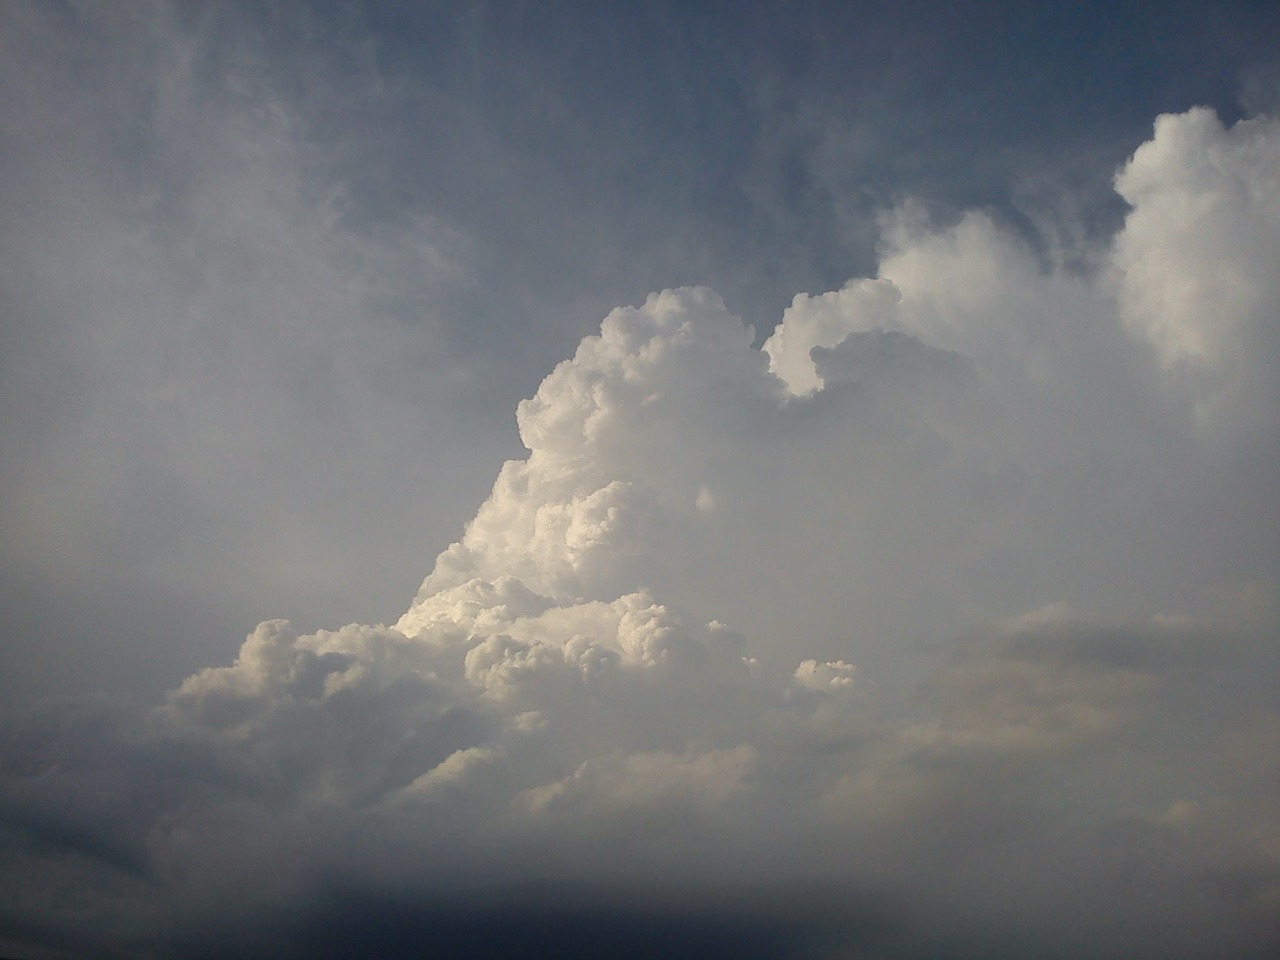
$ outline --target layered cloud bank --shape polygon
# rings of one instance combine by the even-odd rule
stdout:
[[[940,227],[909,206],[886,218],[880,275],[794,302],[763,346],[708,288],[670,289],[610,315],[517,411],[527,459],[508,462],[461,540],[445,550],[399,622],[300,635],[282,620],[259,625],[231,665],[197,672],[145,717],[97,703],[63,706],[17,724],[4,748],[3,951],[21,955],[335,955],[370,943],[375,952],[483,956],[516,949],[680,955],[925,957],[938,955],[1264,957],[1280,943],[1280,822],[1277,467],[1280,454],[1280,125],[1263,117],[1224,128],[1210,111],[1164,116],[1115,181],[1132,212],[1088,271],[1064,267],[979,212]]]

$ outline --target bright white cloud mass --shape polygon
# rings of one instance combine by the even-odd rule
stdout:
[[[879,216],[878,268],[833,290],[797,294],[771,332],[756,331],[708,286],[669,288],[611,312],[516,410],[524,457],[508,460],[460,539],[440,552],[412,603],[396,623],[311,631],[275,619],[256,626],[232,661],[193,672],[156,705],[79,697],[28,709],[7,720],[0,752],[0,953],[16,957],[401,956],[1091,957],[1264,958],[1280,945],[1280,212],[1280,122],[1263,114],[1230,123],[1200,106],[1162,116],[1113,178],[1127,211],[1114,234],[1090,242],[1087,256],[1029,239],[988,210],[941,219],[913,200]],[[433,296],[464,243],[439,224],[415,227],[434,271],[428,284],[393,257],[394,237],[349,256],[338,225],[294,224],[349,274],[301,276],[298,296],[364,298],[362,275],[388,283],[389,296]],[[408,394],[360,400],[360,409],[395,410]],[[399,363],[389,341],[360,356]],[[377,469],[398,470],[392,449]]]

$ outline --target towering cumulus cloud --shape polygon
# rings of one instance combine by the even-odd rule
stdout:
[[[1225,128],[1209,110],[1164,117],[1115,180],[1131,212],[1089,272],[1061,267],[980,212],[938,227],[910,204],[885,219],[880,275],[819,296],[798,295],[764,345],[708,288],[670,289],[610,315],[517,411],[527,459],[508,462],[462,539],[444,551],[399,622],[300,635],[282,620],[259,625],[231,665],[199,671],[146,716],[83,702],[28,718],[5,746],[2,943],[14,955],[335,956],[360,948],[391,955],[641,955],[830,956],[1264,957],[1280,944],[1280,822],[1277,469],[1280,452],[1280,123],[1260,118]]]

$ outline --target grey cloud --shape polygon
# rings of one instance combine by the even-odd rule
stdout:
[[[1276,767],[1266,764],[1278,718],[1265,676],[1275,677],[1275,654],[1260,637],[1225,643],[1223,634],[1187,624],[1082,624],[1057,607],[941,645],[922,696],[897,720],[868,711],[853,685],[806,686],[806,696],[762,693],[718,733],[705,708],[671,727],[665,714],[680,703],[660,685],[571,708],[578,735],[555,726],[572,691],[552,676],[526,675],[543,693],[544,717],[518,713],[507,728],[458,725],[456,708],[408,720],[386,688],[344,703],[344,684],[310,684],[297,656],[258,656],[270,630],[248,641],[237,670],[268,681],[271,714],[249,728],[218,715],[172,711],[231,676],[195,678],[142,737],[64,722],[39,766],[9,771],[6,834],[22,828],[42,846],[14,850],[28,875],[72,884],[107,909],[97,920],[48,910],[35,884],[9,910],[113,943],[182,956],[204,935],[205,949],[297,951],[312,941],[288,920],[379,943],[379,917],[404,919],[395,949],[426,943],[410,918],[429,918],[465,949],[511,950],[504,930],[532,904],[550,946],[638,923],[672,922],[675,949],[695,949],[701,935],[680,923],[748,922],[730,892],[745,880],[760,892],[755,915],[787,945],[830,939],[832,956],[862,943],[847,923],[849,903],[876,902],[867,955],[911,957],[974,940],[990,948],[1028,936],[1059,941],[1063,956],[1112,955],[1159,944],[1170,956],[1205,957],[1226,943],[1236,956],[1264,950],[1279,867],[1257,831],[1274,831]],[[415,731],[476,746],[399,756],[419,779],[369,786],[365,765],[389,771]],[[107,817],[121,788],[138,831],[95,827],[55,800],[58,780],[76,785],[79,808]],[[43,790],[45,829],[15,814],[14,796]],[[474,682],[451,697],[475,713],[493,709],[492,690]],[[375,675],[395,658],[386,644],[366,644],[353,660]],[[330,913],[320,892],[335,881],[349,889],[349,910]],[[646,892],[677,877],[674,918]],[[113,833],[141,858],[119,880]],[[209,749],[211,736],[224,760],[205,752],[197,774],[179,759]],[[160,907],[168,935],[137,925]],[[336,638],[281,639],[279,653]],[[525,882],[538,889],[505,901],[504,885]],[[994,933],[948,927],[950,914]],[[442,669],[451,651],[436,646],[432,662]],[[345,751],[343,736],[359,739],[360,756]],[[76,867],[85,859],[108,866],[106,873]],[[472,926],[478,909],[497,927]]]
[[[428,553],[453,537],[501,460],[519,453],[509,411],[612,305],[669,285],[709,283],[763,336],[796,290],[824,290],[875,266],[876,214],[912,192],[938,199],[951,216],[974,203],[1026,225],[1004,199],[1009,180],[1031,170],[1062,192],[1059,161],[1107,198],[1108,220],[1080,241],[1092,253],[1124,212],[1107,181],[1156,111],[1206,101],[1230,119],[1238,68],[1267,65],[1267,18],[1237,4],[1105,18],[1089,8],[940,18],[907,9],[801,3],[794,10],[646,7],[615,17],[569,3],[552,16],[522,6],[476,9],[292,2],[273,6],[153,2],[120,5],[11,3],[6,8],[4,412],[6,517],[14,518],[0,591],[11,623],[43,616],[47,645],[11,635],[10,692],[90,690],[100,679],[153,696],[201,664],[229,655],[227,641],[266,617],[288,615],[305,627],[390,615]],[[1080,59],[1126,67],[1123,83],[1074,77]],[[193,625],[181,651],[165,638],[174,620]],[[1009,56],[974,57],[994,43]]]
[[[156,707],[75,705],[14,715],[0,755],[0,944],[15,955],[328,955],[353,944],[393,954],[507,955],[524,936],[527,951],[899,957],[990,955],[1262,957],[1277,944],[1276,587],[1275,277],[1274,120],[1228,123],[1196,110],[1162,117],[1115,182],[1130,212],[1083,260],[1045,255],[990,210],[937,220],[912,201],[883,216],[879,271],[826,294],[796,296],[765,342],[708,287],[670,288],[610,314],[516,411],[525,457],[509,460],[458,541],[444,551],[396,624],[314,629],[324,609],[259,624],[227,665],[195,670]],[[452,418],[492,366],[474,362],[493,326],[460,337],[458,305],[474,302],[492,241],[409,205],[393,229],[351,198],[361,185],[317,160],[313,109],[334,79],[320,65],[288,96],[260,46],[209,46],[207,30],[242,36],[238,19],[171,20],[162,4],[89,19],[115,40],[89,48],[119,58],[62,78],[39,72],[18,120],[64,146],[119,128],[122,141],[36,175],[9,275],[19,292],[5,428],[24,456],[5,467],[9,559],[51,596],[116,597],[128,576],[99,562],[104,555],[162,585],[208,578],[211,592],[281,589],[354,561],[374,579],[400,555],[372,555],[373,534],[321,534],[313,571],[284,569],[310,534],[290,523],[368,481],[373,501],[438,473],[429,461],[497,457],[499,441],[460,454]],[[108,122],[53,85],[100,79]],[[41,106],[68,98],[85,110],[64,128],[38,121]],[[61,36],[44,14],[18,7],[25,34]],[[155,112],[137,127],[115,122],[135,115],[138,85],[155,95]],[[386,95],[370,55],[356,100]],[[476,162],[496,171],[521,154],[493,144]],[[149,184],[112,192],[102,161]],[[247,476],[270,494],[247,510],[234,492]],[[192,553],[150,549],[148,538],[191,538]],[[165,638],[179,646],[210,626],[201,619]],[[52,198],[77,227],[65,230],[39,203]],[[31,642],[57,634],[58,603]],[[406,322],[408,303],[432,304],[423,323]],[[415,528],[408,551],[445,540]],[[44,372],[80,372],[61,390]],[[195,578],[170,565],[200,555]],[[107,614],[80,618],[109,637]],[[252,535],[215,530],[231,516]]]
[[[373,618],[409,587],[391,570],[420,563],[411,537],[392,549],[381,532],[399,528],[406,508],[442,541],[475,505],[469,484],[491,473],[511,439],[474,430],[472,375],[442,332],[451,303],[474,282],[467,232],[427,213],[411,212],[394,223],[359,223],[339,176],[326,165],[313,114],[268,67],[271,58],[233,9],[180,12],[165,4],[48,8],[18,3],[6,9],[6,156],[4,374],[5,603],[17,618],[39,603],[47,632],[67,637],[45,653],[18,629],[11,639],[10,696],[32,687],[81,690],[116,670],[115,684],[162,690],[222,646],[214,632],[233,635],[284,606],[315,626],[347,614]],[[194,626],[181,652],[155,635],[161,619],[136,611],[165,606]],[[314,69],[314,97],[340,81]],[[377,80],[366,71],[346,78],[367,92]],[[349,552],[366,555],[364,564],[347,565]]]

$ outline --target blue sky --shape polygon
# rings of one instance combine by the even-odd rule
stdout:
[[[324,954],[311,930],[412,950],[502,953],[533,910],[548,950],[591,952],[680,930],[667,955],[743,952],[747,932],[761,956],[1049,955],[1122,956],[1157,947],[1173,957],[1262,956],[1274,942],[1280,872],[1274,766],[1280,429],[1277,423],[1280,17],[1269,3],[317,3],[20,2],[0,10],[0,505],[1,875],[14,905],[0,910],[0,954],[27,957]]]

